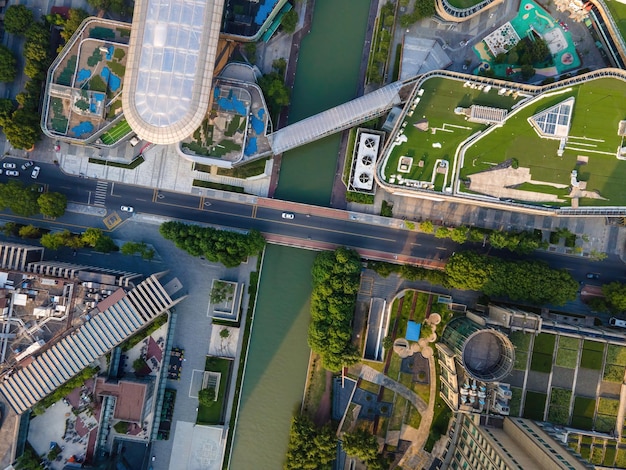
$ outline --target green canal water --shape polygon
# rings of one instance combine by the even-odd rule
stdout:
[[[291,418],[300,407],[306,378],[309,350],[307,343],[307,332],[310,315],[311,269],[316,252],[292,248],[269,245],[266,250],[245,373],[230,469],[235,470],[278,470],[282,467],[287,447]]]
[[[301,45],[289,117],[289,122],[294,123],[312,115],[348,101],[356,96],[358,78],[370,4],[369,0],[316,0],[311,33],[304,38]],[[340,133],[286,153],[283,157],[279,182],[275,195],[277,199],[287,200],[325,206],[329,204],[336,167],[340,138]]]

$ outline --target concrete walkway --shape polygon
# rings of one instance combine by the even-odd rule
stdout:
[[[367,381],[380,385],[399,394],[413,404],[422,415],[427,411],[428,407],[424,400],[415,393],[396,381],[391,379],[380,372],[366,365],[362,365],[360,373],[360,378]]]

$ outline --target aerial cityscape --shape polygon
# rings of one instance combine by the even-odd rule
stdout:
[[[0,469],[205,470],[626,469],[626,59],[626,0],[21,0],[0,1]]]

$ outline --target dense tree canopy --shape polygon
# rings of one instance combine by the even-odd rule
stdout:
[[[73,9],[75,8],[69,10],[68,15],[68,19],[64,22],[63,29],[60,34],[63,39],[67,42],[78,28],[84,19],[86,19],[89,15],[85,10],[81,9]]]
[[[294,8],[292,9],[284,15],[282,19],[281,26],[284,31],[289,34],[295,32],[298,22],[299,18],[297,13]]]
[[[17,61],[13,53],[6,47],[0,44],[0,82],[11,82],[15,79],[17,72]]]
[[[358,360],[357,350],[352,343],[352,322],[360,279],[361,266],[359,254],[354,251],[346,248],[340,248],[332,252],[323,252],[317,255],[312,269],[313,287],[311,302],[311,314],[312,320],[309,327],[308,342],[313,351],[321,355],[323,364],[326,369],[337,372],[341,367],[353,364]]]
[[[11,117],[15,109],[15,106],[12,100],[7,98],[0,98],[0,127],[4,126],[4,125]]]
[[[538,304],[548,303],[561,305],[570,300],[575,300],[579,285],[567,271],[553,269],[543,262],[537,261],[510,261],[469,252],[458,252],[453,255],[448,262],[445,269],[450,286],[454,288],[480,291],[491,297],[508,298],[515,301],[526,301]]]
[[[22,108],[14,112],[10,120],[6,121],[3,127],[4,133],[14,148],[28,150],[32,148],[39,138],[41,132],[39,124],[39,117],[37,114]]]
[[[12,34],[23,34],[33,24],[33,14],[31,10],[24,5],[11,5],[6,10],[4,18],[4,26],[6,31]]]
[[[37,201],[41,214],[50,217],[61,217],[65,212],[67,205],[67,197],[63,194],[55,192],[48,192],[40,195]]]
[[[286,470],[330,470],[336,455],[337,441],[336,437],[330,427],[316,428],[314,424],[305,416],[298,416],[293,419],[291,428],[286,461],[283,467]]]
[[[616,312],[621,312],[626,311],[626,285],[616,281],[602,286],[602,291],[605,296],[605,300],[608,307],[611,311]]]
[[[344,433],[342,440],[342,447],[348,456],[357,458],[366,463],[376,461],[378,457],[378,443],[376,437],[365,430],[361,429],[358,429],[352,433]]]
[[[5,184],[0,184],[0,206],[3,209],[10,209],[14,214],[28,217],[39,213],[39,207],[37,203],[37,199],[38,193],[29,187],[25,187],[20,181],[12,180]]]
[[[213,262],[219,262],[228,267],[235,267],[242,263],[250,256],[258,255],[263,249],[266,241],[258,231],[252,230],[245,234],[178,222],[164,222],[160,228],[160,232],[163,237],[174,242],[177,247],[186,251],[193,256],[203,256]]]

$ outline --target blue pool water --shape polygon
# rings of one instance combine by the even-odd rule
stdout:
[[[113,46],[109,46],[108,49],[108,51],[106,55],[106,60],[109,61],[111,60],[113,55],[114,49],[114,47]]]
[[[255,23],[260,26],[266,20],[273,8],[279,0],[265,0],[260,6],[255,17]]]
[[[94,127],[92,123],[91,122],[85,121],[86,122],[82,122],[77,126],[76,126],[71,129],[72,133],[74,133],[75,136],[79,137],[83,134],[90,133],[93,131]]]
[[[81,82],[87,79],[91,76],[91,71],[87,69],[80,69],[77,75],[77,81],[80,82]]]
[[[244,154],[247,156],[256,153],[257,149],[257,139],[256,137],[253,137],[249,138],[248,142],[244,150]]]
[[[246,116],[246,108],[243,102],[236,97],[230,92],[228,98],[221,97],[217,101],[218,105],[224,110],[229,112],[233,111],[242,116]]]
[[[111,72],[107,66],[102,69],[101,75],[105,82],[108,82],[108,86],[113,92],[117,91],[120,87],[121,83],[121,79]]]
[[[263,133],[264,127],[264,122],[260,119],[252,115],[251,120],[251,124],[254,131],[257,135],[259,135]]]

